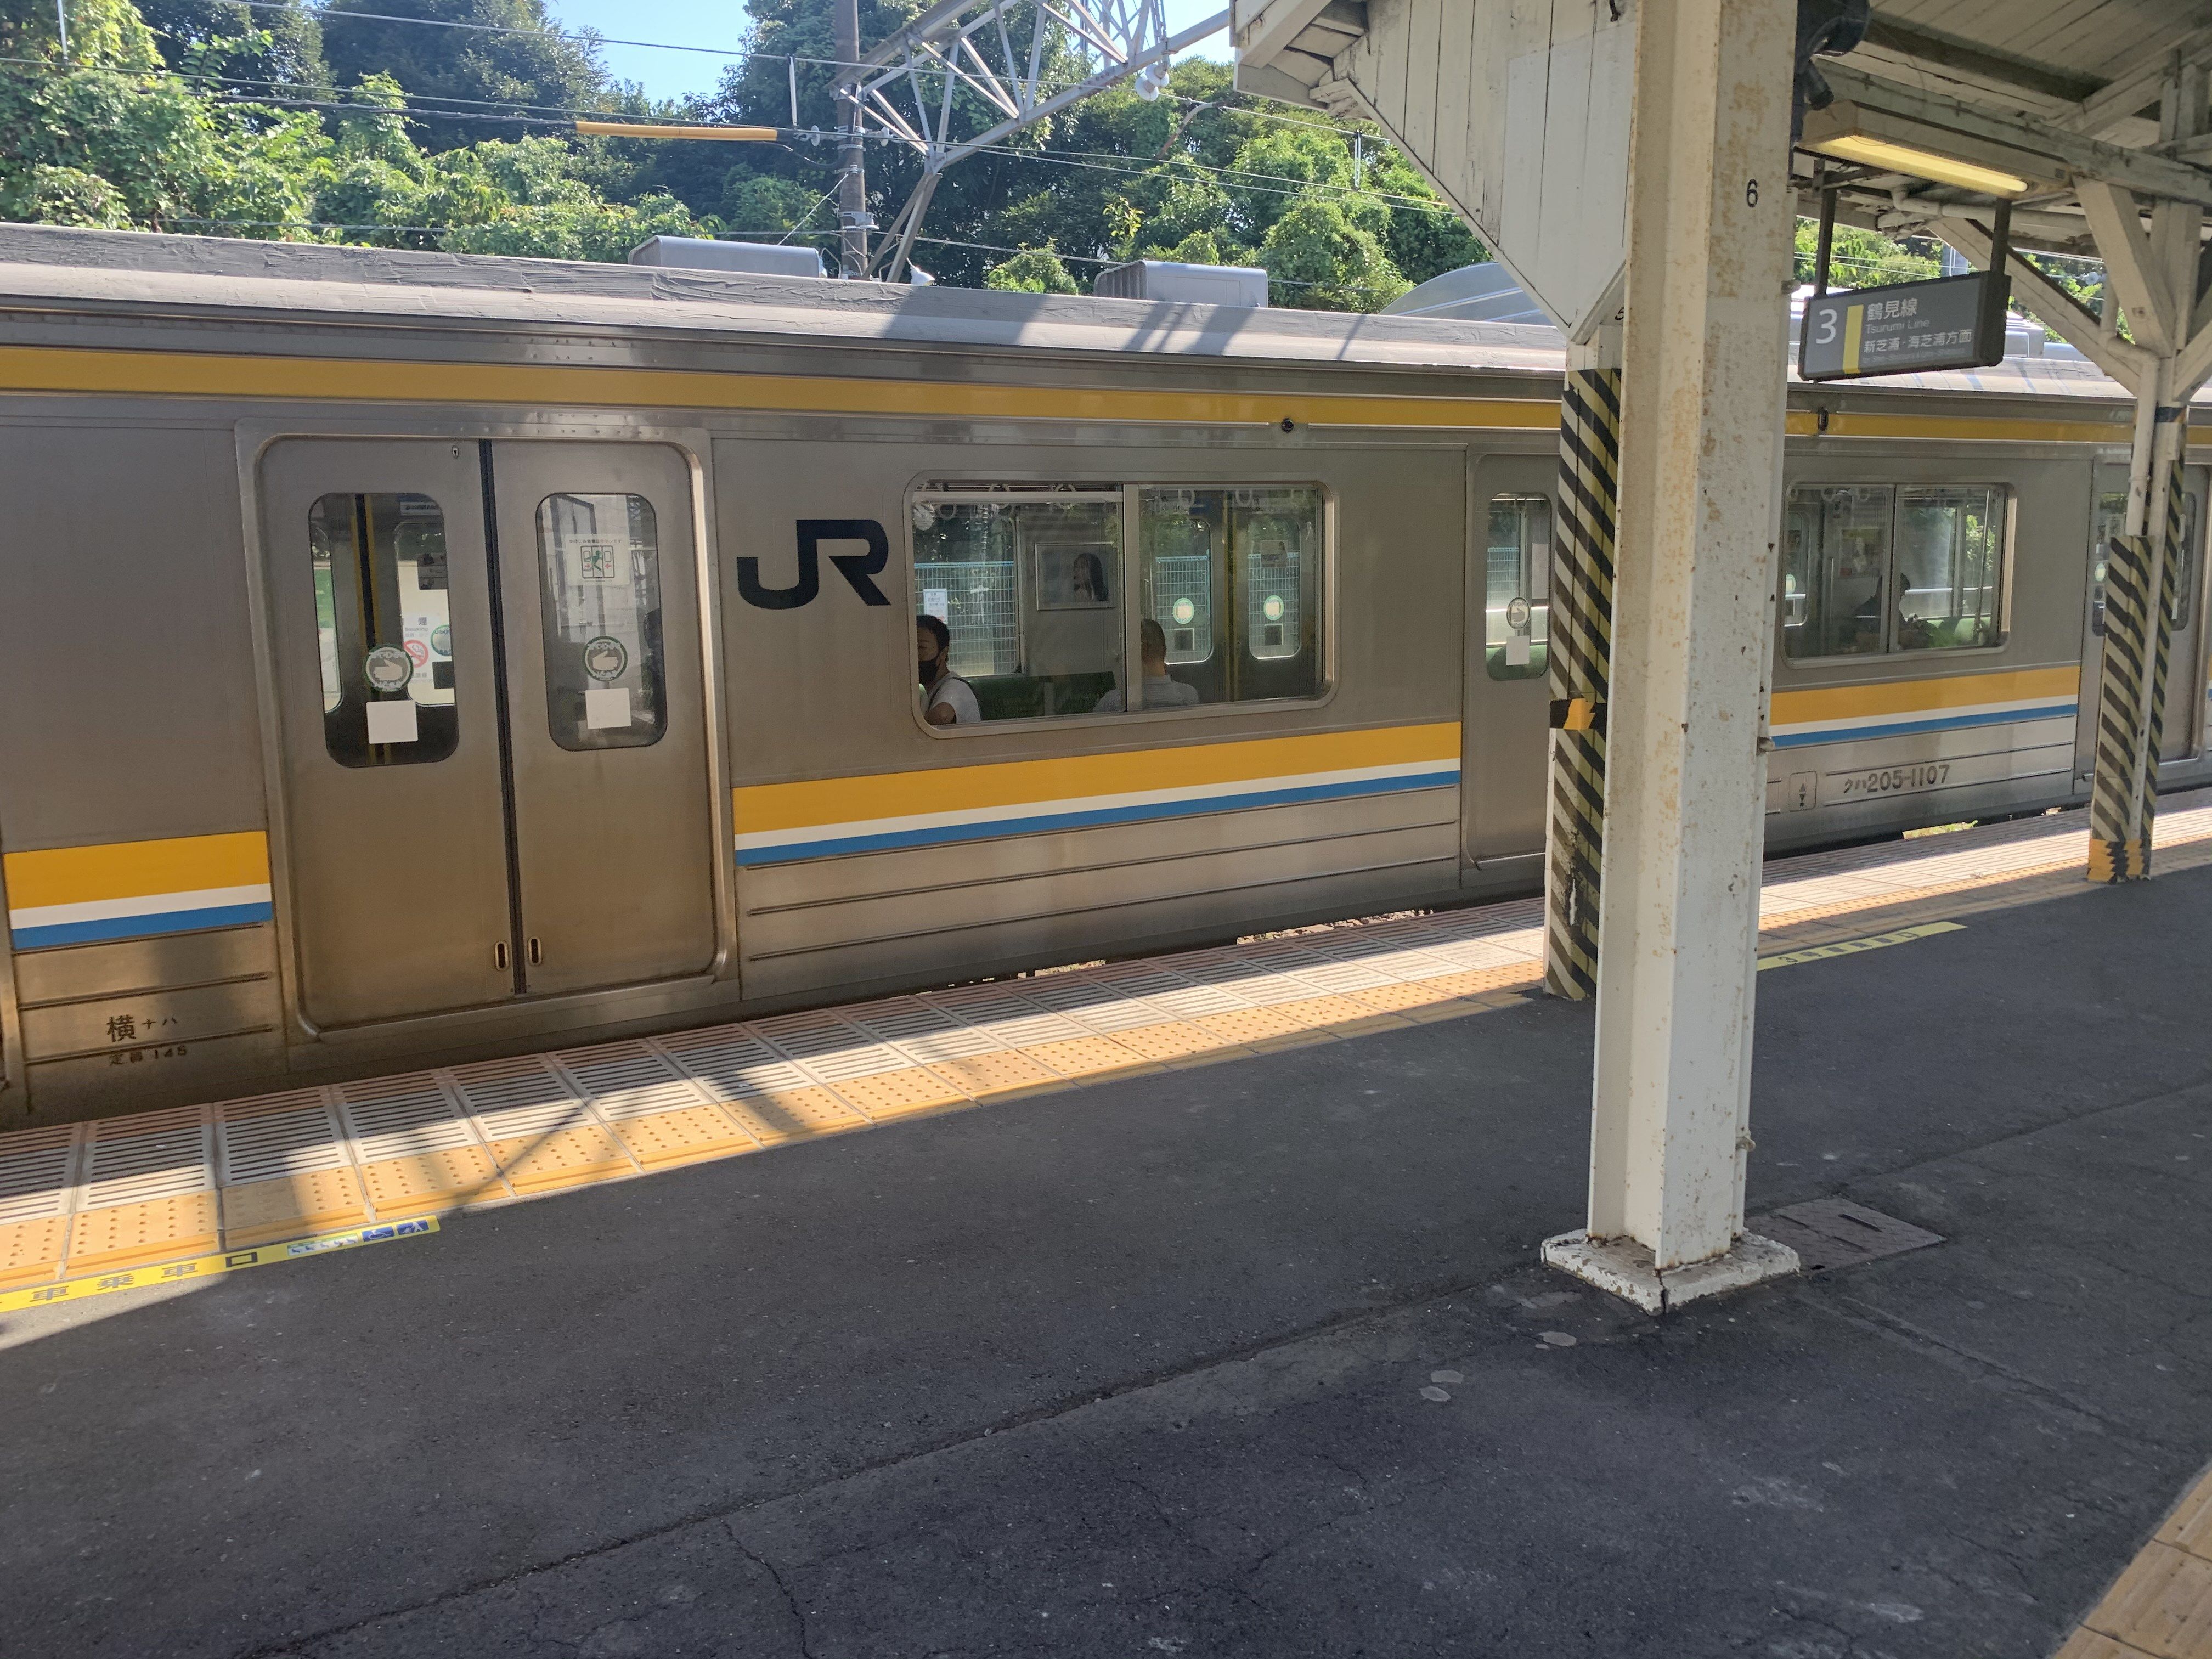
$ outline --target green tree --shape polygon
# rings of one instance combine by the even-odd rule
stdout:
[[[1300,195],[1269,229],[1256,261],[1270,273],[1272,302],[1307,308],[1368,312],[1378,310],[1412,286],[1392,263],[1383,240],[1391,216],[1370,198],[1354,196],[1331,197],[1310,192]]]
[[[314,13],[298,0],[266,1],[251,8],[237,0],[140,0],[139,13],[155,35],[161,58],[169,67],[194,74],[228,77],[248,92],[326,99],[331,84],[322,55],[320,28]]]
[[[1922,237],[1901,241],[1858,226],[1836,225],[1831,258],[1831,288],[1857,289],[1932,279],[1942,274],[1936,244]],[[1799,219],[1796,227],[1796,280],[1801,283],[1814,282],[1817,265],[1818,226],[1813,220]]]
[[[1081,291],[1055,251],[1047,248],[1024,251],[988,269],[984,285],[990,289],[1039,294],[1075,294]]]
[[[1383,198],[1411,198],[1407,204],[1392,201],[1389,224],[1382,240],[1394,264],[1409,283],[1418,284],[1445,272],[1490,259],[1490,252],[1462,219],[1437,198],[1425,177],[1395,148],[1385,150],[1373,163],[1364,183]]]
[[[0,155],[0,216],[30,222],[173,229],[206,234],[283,235],[309,215],[312,180],[330,145],[313,115],[219,101],[165,73],[152,35],[129,0],[73,0],[68,60],[61,58],[51,9],[40,15],[34,0],[0,0],[0,40],[9,58],[30,58],[0,71],[0,122],[11,137]]]
[[[512,116],[520,109],[552,115],[575,111],[618,111],[641,104],[635,92],[615,82],[605,70],[591,32],[566,34],[553,28],[543,0],[330,0],[320,13],[324,57],[336,85],[354,86],[372,74],[388,74],[407,94],[417,110],[416,136],[426,149],[455,149],[519,131],[513,123],[463,117]],[[506,33],[437,27],[443,22],[488,25]]]

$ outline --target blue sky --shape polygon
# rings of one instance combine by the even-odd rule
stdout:
[[[726,0],[549,0],[549,9],[562,26],[595,28],[604,36],[732,51],[741,37],[745,19],[742,6]],[[649,96],[671,98],[711,91],[719,82],[721,65],[731,59],[697,53],[610,45],[605,50],[606,62],[619,77],[642,82]],[[1177,31],[1225,8],[1226,0],[1166,0],[1170,30]],[[1193,55],[1225,56],[1225,40],[1218,36]]]

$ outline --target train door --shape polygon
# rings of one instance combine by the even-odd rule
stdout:
[[[2205,501],[2212,471],[2193,466],[2185,469],[2183,555],[2178,586],[2166,603],[2170,633],[2167,683],[2161,730],[2160,760],[2173,761],[2192,757],[2203,745],[2206,698],[2204,563]],[[2106,463],[2097,468],[2089,564],[2090,588],[2080,721],[2081,771],[2086,775],[2093,770],[2095,701],[2098,690],[2104,608],[2104,582],[2108,541],[2124,528],[2130,471],[2125,463]]]
[[[1548,708],[1548,626],[1557,460],[1552,456],[1497,456],[1480,460],[1474,471],[1475,541],[1468,580],[1467,655],[1462,727],[1463,832],[1465,857],[1476,864],[1540,854],[1545,844]]]
[[[262,476],[295,932],[304,1012],[319,1025],[346,1025],[537,995],[683,976],[708,967],[715,945],[710,817],[690,479],[677,452],[654,444],[300,440],[271,447]]]

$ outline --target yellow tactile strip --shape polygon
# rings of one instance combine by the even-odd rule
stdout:
[[[0,1136],[0,1295],[12,1301],[82,1276],[492,1204],[858,1129],[915,1115],[1459,1017],[1518,1001],[1540,977],[1541,901],[1526,901],[1264,937],[1234,945],[599,1045]],[[1771,863],[1762,896],[1762,930],[1797,960],[1881,921],[1891,927],[2077,890],[2087,841],[2079,813]],[[2157,867],[2169,869],[2212,859],[2212,804],[2164,803]]]
[[[2124,1571],[2106,1595],[2060,1649],[2057,1659],[2212,1659],[2212,1469],[2202,1475],[2153,1538]]]

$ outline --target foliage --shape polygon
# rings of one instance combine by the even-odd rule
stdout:
[[[324,57],[334,83],[349,87],[374,74],[389,75],[417,106],[453,112],[444,116],[422,115],[415,127],[423,148],[433,151],[457,148],[514,131],[513,124],[462,118],[471,115],[617,111],[642,100],[611,80],[588,30],[574,36],[553,30],[543,0],[329,0],[321,11]],[[385,17],[495,26],[507,33],[442,27]]]
[[[237,0],[140,0],[139,12],[155,36],[161,58],[168,67],[193,75],[229,77],[252,92],[320,99],[329,97],[331,81],[323,57],[321,28],[315,14],[299,0],[258,3],[251,8]]]
[[[1834,228],[1831,258],[1831,288],[1857,289],[1932,279],[1942,275],[1937,245],[1927,238],[1893,239],[1878,232],[1838,223]],[[1818,225],[1814,220],[1798,219],[1796,227],[1796,282],[1812,283],[1817,270]]]
[[[757,146],[577,137],[560,114],[584,110],[789,127],[834,128],[832,0],[748,0],[747,50],[712,95],[658,109],[606,72],[593,37],[551,28],[545,0],[69,0],[71,40],[64,61],[49,0],[0,0],[0,112],[13,137],[0,152],[0,215],[39,222],[610,260],[655,233],[799,240],[834,251],[836,148],[830,141]],[[1226,64],[1189,59],[1175,68],[1165,96],[1147,101],[1126,85],[1082,100],[1012,140],[958,163],[941,178],[916,255],[941,281],[1032,292],[1078,293],[1101,265],[1139,257],[1265,267],[1278,304],[1371,311],[1425,278],[1486,255],[1408,161],[1373,131],[1235,92]],[[887,225],[921,175],[918,158],[903,145],[869,145],[870,210]],[[860,14],[864,41],[879,40],[918,13],[924,0],[871,0]],[[1073,78],[1080,63],[1048,20],[1047,74]],[[997,118],[970,89],[956,99],[971,132]]]
[[[1026,250],[989,269],[983,286],[992,289],[1039,294],[1074,294],[1080,291],[1055,252],[1048,248]]]

